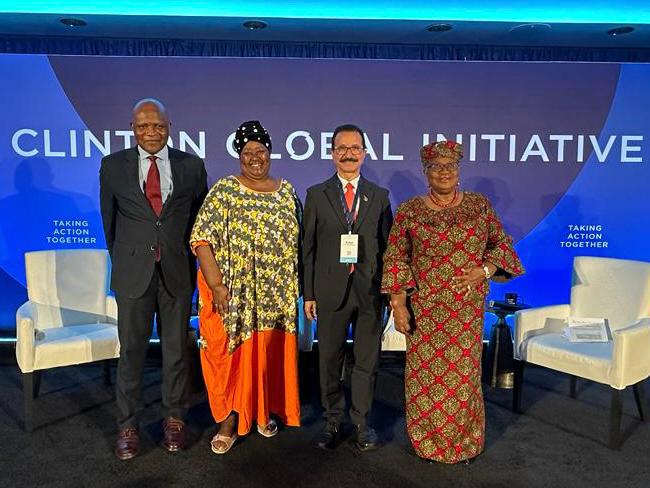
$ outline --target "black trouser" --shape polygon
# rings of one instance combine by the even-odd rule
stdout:
[[[183,419],[186,409],[184,394],[187,382],[187,373],[184,360],[191,308],[191,295],[179,297],[172,296],[165,287],[159,263],[157,264],[150,284],[143,296],[135,299],[116,295],[118,310],[118,328],[120,344],[120,356],[117,369],[116,388],[116,401],[118,409],[118,424],[119,428],[138,427],[138,412],[140,405],[143,370],[150,338],[152,333],[154,314],[156,314],[157,328],[161,343],[162,361],[162,403],[165,410],[165,415]]]
[[[353,344],[354,364],[351,376],[351,401],[350,417],[354,424],[365,426],[372,405],[377,372],[382,330],[381,309],[381,296],[372,297],[355,289],[353,276],[351,276],[349,286],[343,305],[336,310],[328,310],[317,306],[317,312],[320,384],[322,405],[325,410],[324,415],[327,420],[341,423],[344,417],[345,399],[340,378],[349,324],[353,325]]]

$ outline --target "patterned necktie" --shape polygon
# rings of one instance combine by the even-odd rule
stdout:
[[[147,157],[151,162],[147,176],[145,186],[145,195],[152,209],[159,217],[162,209],[162,199],[160,177],[159,170],[156,161],[158,158],[154,154]],[[160,246],[158,245],[154,247],[155,259],[158,263],[161,258]]]
[[[356,218],[356,213],[353,208],[355,192],[354,187],[349,181],[345,188],[345,197],[347,208],[349,212],[353,213],[353,220],[357,219]],[[355,264],[350,264],[349,272],[350,274],[354,272],[355,268]]]
[[[156,215],[159,216],[162,209],[162,199],[160,177],[159,170],[156,161],[158,158],[154,154],[147,157],[151,162],[146,180],[145,189],[145,195]]]

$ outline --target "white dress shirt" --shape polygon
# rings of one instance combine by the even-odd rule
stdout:
[[[360,178],[360,175],[357,175],[353,180],[347,180],[344,178],[337,172],[337,176],[340,181],[341,182],[344,194],[345,194],[347,184],[350,183],[353,187],[353,195],[356,195],[357,190]],[[358,214],[361,198],[358,198],[356,203],[355,214]]]
[[[164,203],[173,190],[171,167],[168,151],[168,147],[164,146],[160,151],[154,154],[158,159],[156,161],[160,175],[160,179],[162,202]],[[149,159],[150,154],[138,145],[139,161],[139,175],[140,187],[143,192],[151,163]]]

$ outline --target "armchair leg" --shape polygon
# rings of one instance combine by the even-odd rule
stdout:
[[[577,377],[574,375],[570,375],[570,390],[569,394],[571,399],[572,397],[574,400],[577,396],[576,392],[577,388]]]
[[[513,397],[513,401],[512,408],[513,412],[517,413],[521,413],[521,402],[524,372],[525,366],[525,362],[518,360],[514,360],[514,374]]]
[[[111,367],[110,360],[104,360],[103,363],[103,381],[105,386],[111,386],[112,383],[111,378]]]
[[[633,390],[638,411],[640,417],[643,422],[647,420],[646,408],[646,404],[643,381],[641,381],[634,385],[633,386]]]
[[[610,411],[610,424],[609,447],[617,451],[620,447],[620,431],[622,412],[622,390],[619,390],[612,388],[611,404]]]
[[[35,385],[38,381],[39,374],[36,371],[31,373],[23,373],[23,386],[24,408],[24,423],[23,427],[26,432],[33,432],[33,405],[34,401]]]

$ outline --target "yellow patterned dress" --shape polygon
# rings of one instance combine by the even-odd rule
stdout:
[[[505,232],[489,201],[480,194],[465,192],[463,199],[457,207],[436,211],[427,206],[419,196],[402,204],[397,211],[384,258],[382,292],[391,294],[407,290],[415,321],[415,331],[407,337],[405,380],[406,418],[408,435],[419,457],[445,463],[454,463],[477,456],[484,449],[485,415],[481,383],[481,362],[484,304],[489,285],[485,281],[466,298],[451,289],[451,278],[462,273],[462,268],[478,266],[487,260],[497,266],[499,274],[507,278],[523,273],[523,268],[514,250],[511,238]]]
[[[210,245],[231,296],[228,312],[222,317],[212,304],[212,292],[199,272],[199,317],[202,342],[201,359],[211,410],[216,421],[221,423],[233,410],[239,413],[238,434],[246,434],[254,424],[267,425],[273,412],[287,425],[300,426],[297,363],[297,317],[299,232],[301,216],[301,205],[291,184],[283,179],[278,190],[271,192],[258,192],[245,187],[235,176],[220,179],[211,189],[199,212],[189,241],[194,250],[201,245]]]

